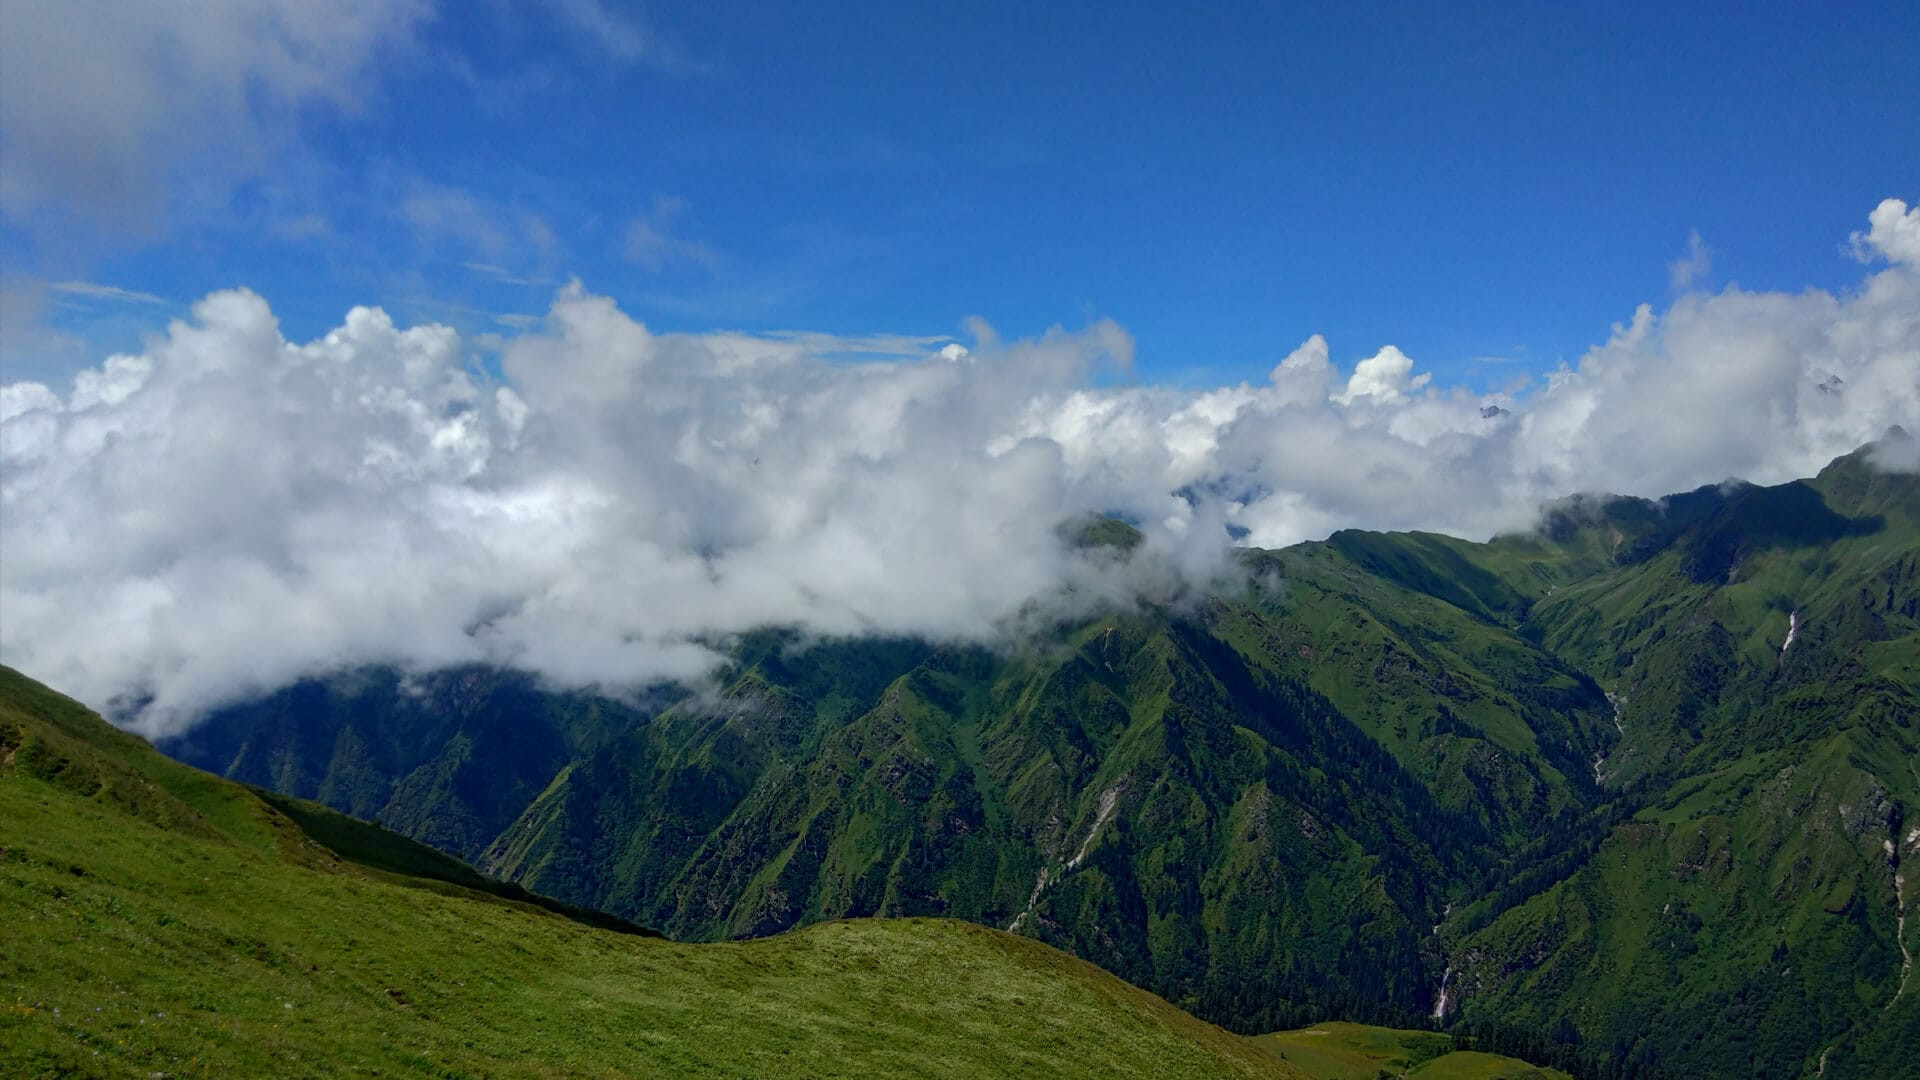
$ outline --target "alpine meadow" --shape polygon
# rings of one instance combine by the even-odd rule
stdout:
[[[0,1074],[11,1077],[1211,1077],[1284,1080],[1920,1080],[1920,137],[1920,9],[1787,4],[1761,11],[1375,5],[766,6],[622,0],[0,1]]]

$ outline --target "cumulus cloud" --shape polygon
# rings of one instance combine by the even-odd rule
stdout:
[[[1027,399],[1085,381],[1090,366],[1128,351],[1127,335],[1106,323],[953,361],[922,345],[917,359],[850,362],[843,357],[914,345],[910,339],[655,335],[602,298],[571,286],[558,294],[543,325],[505,345],[502,382],[478,373],[455,332],[440,326],[398,328],[379,310],[357,308],[336,331],[305,345],[285,342],[264,299],[242,290],[208,296],[142,355],[112,357],[62,395],[35,383],[9,385],[0,396],[5,538],[0,589],[5,657],[97,703],[145,698],[140,725],[153,732],[187,720],[202,706],[340,664],[395,659],[426,666],[476,659],[523,665],[573,684],[694,676],[715,661],[709,643],[757,624],[796,623],[823,633],[902,632],[980,638],[1077,571],[1052,532],[1071,497],[1059,447],[1033,439],[988,451],[997,421]]]
[[[1344,390],[1334,398],[1339,404],[1351,404],[1358,400],[1369,399],[1378,403],[1389,404],[1405,400],[1405,390],[1423,388],[1432,376],[1425,374],[1409,378],[1414,364],[1410,358],[1394,345],[1386,345],[1373,356],[1358,362]]]
[[[1880,257],[1892,263],[1920,267],[1920,205],[1910,209],[1902,199],[1889,198],[1882,201],[1869,215],[1870,229],[1864,233],[1856,231],[1850,235],[1854,252],[1864,263]]]
[[[1144,586],[1170,591],[1220,573],[1229,536],[1276,547],[1348,526],[1437,529],[1474,537],[1529,525],[1544,502],[1578,491],[1657,495],[1735,476],[1768,483],[1803,475],[1920,413],[1920,276],[1907,260],[1872,273],[1850,292],[1685,294],[1663,313],[1643,306],[1582,358],[1525,392],[1484,395],[1434,385],[1392,346],[1343,372],[1317,335],[1286,356],[1265,381],[1199,391],[1099,385],[1097,368],[1131,364],[1132,340],[1111,322],[1009,343],[976,325],[970,349],[936,338],[654,333],[606,298],[571,284],[487,365],[448,327],[398,327],[378,309],[359,308],[319,341],[288,343],[265,300],[243,289],[208,296],[139,354],[110,357],[63,389],[18,382],[0,391],[0,657],[97,705],[134,707],[124,718],[150,733],[179,727],[210,706],[347,664],[393,661],[420,668],[473,660],[522,666],[573,686],[700,677],[731,633],[781,623],[828,635],[876,632],[990,641],[1044,603],[1117,603]],[[1147,539],[1128,563],[1066,546],[1055,527],[1078,511],[1121,512]],[[1897,253],[1908,211],[1877,212],[1867,242]]]

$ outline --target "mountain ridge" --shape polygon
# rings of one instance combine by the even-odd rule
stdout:
[[[395,797],[375,813],[406,830],[437,828],[445,790],[533,792],[521,805],[487,810],[505,829],[458,851],[531,886],[694,938],[749,936],[851,914],[950,914],[1046,939],[1241,1031],[1269,1030],[1337,1015],[1405,1024],[1431,1018],[1442,986],[1452,986],[1448,1022],[1534,1026],[1615,1072],[1665,1065],[1708,1075],[1789,1075],[1824,1049],[1833,1077],[1883,1057],[1867,1005],[1798,1009],[1792,1052],[1730,1066],[1728,1046],[1699,1051],[1708,1013],[1650,1031],[1626,1002],[1595,1009],[1593,955],[1693,947],[1707,999],[1750,985],[1775,1002],[1812,991],[1771,984],[1733,932],[1680,934],[1647,911],[1625,921],[1580,915],[1594,930],[1570,952],[1537,947],[1549,917],[1667,893],[1650,876],[1692,873],[1678,827],[1725,831],[1744,868],[1708,889],[1761,913],[1786,955],[1833,956],[1844,940],[1878,972],[1914,947],[1893,864],[1849,831],[1792,843],[1769,824],[1761,779],[1806,757],[1788,788],[1838,814],[1876,788],[1905,821],[1920,798],[1911,721],[1920,707],[1920,499],[1913,476],[1874,469],[1870,445],[1805,480],[1769,487],[1718,484],[1666,500],[1588,499],[1561,505],[1536,533],[1477,544],[1435,534],[1343,533],[1283,550],[1241,552],[1246,589],[1168,608],[1145,604],[1066,625],[1025,653],[850,639],[810,647],[776,630],[739,641],[718,698],[667,704],[649,715],[568,721],[584,699],[544,708],[573,754],[540,780],[490,786],[485,731],[506,713],[470,710],[478,734],[426,745],[412,772],[468,777],[451,785],[387,778]],[[241,708],[221,715],[183,755],[257,783],[314,775],[313,796],[367,740],[353,708],[331,706],[292,717]],[[319,716],[318,753],[302,755],[284,733]],[[1695,993],[1669,961],[1644,992]],[[1087,543],[1124,544],[1119,524],[1081,527]],[[1842,877],[1865,899],[1825,912]],[[1595,869],[1616,856],[1640,868],[1631,879]],[[1727,917],[1687,897],[1706,932]],[[470,671],[432,679],[511,680],[511,674]],[[1860,991],[1870,1000],[1891,996],[1883,973]]]

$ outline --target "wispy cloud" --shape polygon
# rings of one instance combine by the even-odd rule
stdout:
[[[1685,291],[1710,272],[1712,263],[1712,250],[1706,246],[1697,230],[1691,229],[1684,254],[1669,264],[1670,284],[1675,291]]]
[[[275,234],[293,240],[306,240],[331,235],[333,231],[332,222],[324,215],[317,212],[299,213],[288,218],[274,220],[270,226]]]
[[[799,346],[813,355],[824,357],[843,356],[886,357],[900,358],[925,356],[952,342],[952,338],[944,335],[928,336],[889,334],[857,335],[838,335],[812,331],[777,330],[763,333],[762,337]]]
[[[515,273],[503,267],[486,263],[470,261],[463,261],[460,266],[474,273],[505,284],[528,286],[544,284],[551,284],[550,279],[538,278]]]
[[[303,0],[238,0],[217,4],[176,2],[129,3],[8,3],[0,43],[0,142],[5,143],[6,168],[0,171],[0,209],[19,217],[49,206],[116,228],[154,229],[172,201],[183,173],[190,170],[194,189],[222,199],[230,184],[265,167],[297,134],[302,117],[313,111],[347,112],[357,108],[380,58],[406,48],[429,9],[424,0],[351,0],[318,7]]]
[[[684,199],[674,196],[656,196],[649,211],[630,220],[625,231],[623,254],[630,261],[652,272],[659,272],[677,264],[689,264],[710,270],[717,268],[722,263],[718,252],[707,244],[684,237],[680,232],[680,221],[688,207]]]
[[[665,71],[678,73],[699,71],[701,67],[675,42],[658,32],[638,13],[632,10],[615,11],[600,0],[550,0],[539,6],[605,55],[622,64],[641,64]]]
[[[166,305],[170,302],[152,294],[104,284],[80,281],[68,281],[48,284],[46,288],[51,292],[94,300],[133,304]]]
[[[408,185],[411,189],[394,209],[424,245],[449,242],[458,249],[496,255],[506,250],[511,231],[493,206],[475,192],[416,179]]]
[[[556,0],[547,6],[555,15],[616,59],[631,62],[647,58],[655,51],[651,34],[637,18],[614,13],[598,0]]]
[[[469,328],[478,325],[505,327],[518,330],[525,330],[538,324],[541,317],[522,313],[498,311],[475,305],[428,295],[412,295],[396,301],[396,307],[412,314],[422,314],[445,319],[450,323]]]
[[[408,230],[420,251],[456,260],[465,270],[511,284],[551,284],[554,279],[546,270],[562,253],[562,246],[548,220],[502,196],[403,172],[390,176],[376,185],[378,199],[389,208],[388,213]],[[531,264],[543,269],[535,274],[510,268]]]

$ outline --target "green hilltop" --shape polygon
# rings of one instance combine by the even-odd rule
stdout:
[[[1255,1042],[1322,1080],[1376,1080],[1383,1075],[1408,1080],[1567,1080],[1568,1074],[1560,1070],[1536,1067],[1510,1057],[1457,1047],[1455,1038],[1432,1032],[1400,1030],[1342,1022],[1325,1022],[1306,1028],[1260,1036]]]

